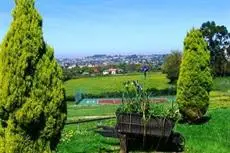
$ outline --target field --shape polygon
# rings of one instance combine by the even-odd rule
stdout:
[[[230,123],[230,94],[228,90],[230,89],[230,84],[226,83],[226,82],[230,81],[230,78],[226,78],[222,79],[218,78],[214,80],[213,90],[210,94],[210,106],[207,115],[210,119],[205,124],[194,125],[178,123],[174,130],[180,132],[185,136],[186,140],[186,145],[185,152],[192,153],[228,153],[230,149],[230,129],[229,131]],[[82,152],[89,153],[98,153],[111,152],[115,153],[119,152],[119,142],[117,139],[109,138],[105,138],[94,132],[97,125],[109,125],[114,126],[116,123],[115,119],[112,119],[104,121],[98,121],[86,123],[78,124],[66,125],[62,134],[62,138],[57,150],[60,153],[78,153]],[[77,105],[69,101],[68,106],[68,120],[75,120],[86,117],[102,116],[106,116],[113,115],[117,107],[116,105],[83,106]],[[163,87],[167,87],[167,81],[164,75],[158,73],[156,77],[160,80],[166,80],[161,82],[156,86]],[[114,77],[109,77],[105,79],[113,78]],[[102,86],[99,88],[103,88]],[[220,88],[223,87],[224,89]]]
[[[87,93],[97,95],[104,93],[118,92],[123,90],[123,82],[128,81],[134,80],[138,80],[143,86],[146,89],[154,88],[159,89],[166,89],[169,87],[168,82],[168,80],[164,74],[160,73],[151,73],[149,74],[148,74],[146,79],[144,79],[144,75],[142,74],[135,74],[120,76],[113,76],[101,77],[83,78],[71,80],[65,82],[65,86],[66,92],[67,97],[73,96],[78,92]]]

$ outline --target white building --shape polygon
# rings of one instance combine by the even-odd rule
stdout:
[[[104,72],[103,70],[103,75],[109,75],[109,73],[106,69]]]

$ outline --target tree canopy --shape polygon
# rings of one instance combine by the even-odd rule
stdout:
[[[218,25],[213,21],[210,21],[203,23],[200,29],[204,38],[207,42],[208,44],[208,48],[210,52],[210,62],[212,70],[214,75],[219,76],[223,76],[227,74],[227,70],[226,70],[228,62],[227,57],[230,55],[228,51],[230,46],[230,34],[227,29],[224,25]]]

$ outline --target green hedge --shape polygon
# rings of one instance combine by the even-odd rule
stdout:
[[[116,91],[118,92],[106,92],[99,94],[83,93],[82,92],[82,96],[83,100],[85,98],[121,98],[123,93],[120,91]],[[165,89],[158,89],[154,88],[148,89],[145,91],[149,94],[148,95],[152,97],[157,96],[158,96],[175,95],[176,93],[176,87],[171,87],[173,88]],[[68,96],[64,99],[66,99],[66,101],[75,101],[75,96]]]

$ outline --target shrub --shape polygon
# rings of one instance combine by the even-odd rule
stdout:
[[[116,112],[117,113],[133,113],[143,115],[143,119],[147,119],[150,117],[160,117],[169,118],[175,121],[176,121],[181,118],[180,117],[180,116],[178,108],[174,103],[175,102],[164,104],[159,104],[151,103],[151,101],[149,98],[148,94],[144,91],[142,87],[138,82],[139,81],[129,81],[125,83],[125,86],[126,90],[123,94],[122,104],[119,106]]]
[[[207,44],[204,39],[200,31],[193,28],[187,35],[184,41],[184,51],[182,61],[177,88],[177,95],[176,99],[179,106],[180,111],[183,116],[183,118],[189,121],[195,121],[201,118],[206,112],[208,108],[209,104],[209,93],[211,89],[212,79],[211,73],[209,65],[210,57],[209,52],[207,48]]]
[[[149,112],[150,116],[159,117],[166,117],[171,119],[175,121],[177,121],[181,119],[181,114],[179,112],[178,105],[173,101],[170,102],[162,104],[152,104],[151,103]]]
[[[1,45],[0,60],[0,142],[0,153],[48,153],[54,150],[60,138],[61,132],[63,128],[66,117],[66,104],[64,101],[64,89],[62,79],[62,70],[59,66],[54,57],[53,49],[44,43],[42,29],[42,20],[34,6],[34,0],[16,0],[16,7],[13,12],[13,21],[8,32]]]
[[[177,51],[172,51],[172,53],[167,56],[166,57],[164,61],[164,63],[162,67],[163,73],[166,73],[167,77],[170,81],[172,83],[176,82],[178,80],[179,74],[179,70],[181,62],[182,55],[181,52]]]

